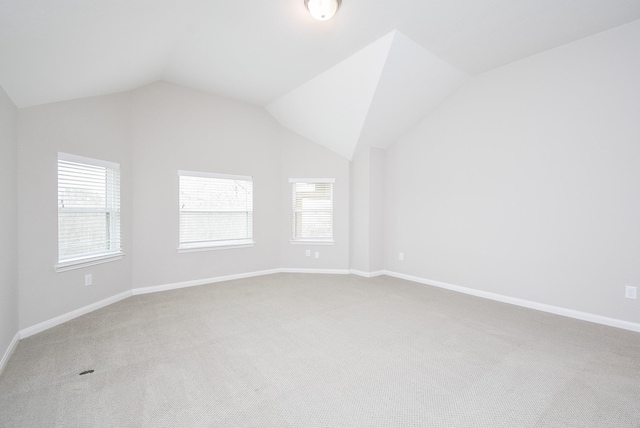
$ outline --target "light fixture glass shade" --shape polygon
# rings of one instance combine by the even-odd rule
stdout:
[[[341,0],[305,0],[305,4],[311,14],[314,18],[318,20],[323,21],[327,20],[333,17],[333,16],[341,5]]]

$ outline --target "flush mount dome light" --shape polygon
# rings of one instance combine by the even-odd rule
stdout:
[[[318,20],[323,21],[328,20],[333,17],[336,12],[341,4],[341,0],[304,0],[306,6],[313,17]]]

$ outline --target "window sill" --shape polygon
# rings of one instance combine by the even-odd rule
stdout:
[[[218,250],[228,249],[249,248],[254,246],[256,242],[250,242],[232,243],[226,242],[218,244],[211,244],[196,246],[191,246],[179,247],[177,250],[178,253],[183,253],[196,252]]]
[[[296,240],[290,240],[291,245],[292,244],[309,245],[334,245],[336,241],[330,240],[324,240],[302,239],[298,239]]]
[[[100,264],[121,260],[124,256],[124,252],[119,252],[93,257],[91,257],[61,262],[53,266],[56,272],[63,272],[82,268],[95,265]]]

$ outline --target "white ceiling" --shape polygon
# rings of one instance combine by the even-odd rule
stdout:
[[[395,30],[335,66],[267,105],[267,109],[281,124],[306,137],[323,145],[351,160],[358,146],[386,147],[419,121],[433,108],[465,82],[469,76],[432,54],[398,31]]]
[[[164,80],[264,106],[280,100],[319,76],[372,46],[380,54],[380,41],[387,37],[392,39],[374,91],[367,92],[370,108],[356,114],[363,121],[357,136],[349,135],[349,145],[360,142],[384,147],[385,141],[374,141],[377,120],[384,112],[378,100],[401,103],[403,98],[389,98],[403,79],[398,77],[412,52],[445,63],[465,75],[473,75],[640,18],[640,0],[343,0],[342,7],[331,21],[319,22],[310,17],[302,0],[0,0],[0,84],[19,108],[51,102],[129,90],[154,81]],[[409,117],[425,111],[425,105],[416,106],[409,100]],[[375,71],[365,79],[376,80]],[[348,156],[351,147],[341,151]]]

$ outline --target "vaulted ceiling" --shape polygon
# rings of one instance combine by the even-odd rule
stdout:
[[[344,0],[336,16],[328,22],[315,21],[305,9],[303,0],[242,1],[227,0],[0,0],[0,84],[18,107],[22,107],[129,90],[160,79],[266,107],[285,126],[349,158],[358,145],[386,146],[471,76],[640,18],[640,0]]]

